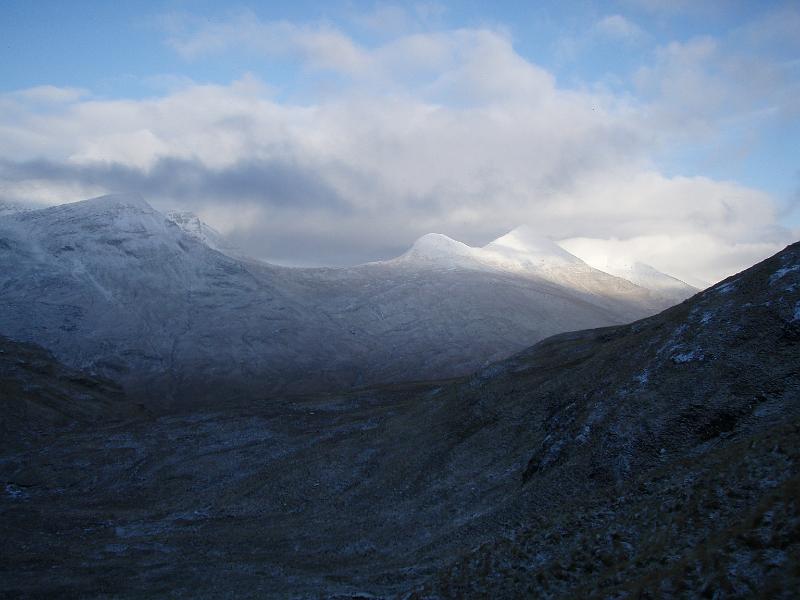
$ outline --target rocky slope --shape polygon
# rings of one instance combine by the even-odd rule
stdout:
[[[240,258],[193,215],[174,214],[168,219],[135,195],[117,195],[0,217],[0,335],[41,344],[68,365],[120,381],[129,392],[160,403],[216,401],[219,395],[289,392],[346,388],[374,383],[462,375],[557,332],[626,322],[656,311],[674,301],[592,268],[553,244],[516,232],[483,249],[473,249],[443,236],[426,236],[400,259],[345,269],[287,269]]]
[[[77,429],[2,454],[0,478],[11,483],[26,477],[24,495],[14,486],[0,500],[0,594],[138,598],[142,596],[347,598],[592,597],[602,598],[793,597],[800,582],[800,243],[664,313],[627,325],[558,335],[467,378],[321,395],[243,399],[202,409]]]

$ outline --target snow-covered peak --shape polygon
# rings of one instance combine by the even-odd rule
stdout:
[[[568,252],[549,239],[537,233],[528,226],[520,226],[490,243],[482,249],[484,254],[491,260],[502,262],[521,268],[536,268],[566,265],[584,265],[583,261]]]
[[[416,240],[409,252],[419,256],[434,257],[457,255],[462,256],[471,254],[473,249],[467,245],[451,238],[443,234],[435,233],[429,233]]]
[[[160,213],[154,209],[138,194],[111,194],[87,200],[59,205],[15,214],[6,220],[6,226],[28,228],[41,234],[41,240],[48,245],[80,243],[86,239],[97,239],[101,232],[110,239],[129,239],[175,241],[180,234],[178,229]]]
[[[449,267],[462,265],[466,262],[472,262],[476,253],[476,249],[442,234],[436,233],[429,233],[417,239],[410,249],[394,261],[402,263],[418,263]]]
[[[63,204],[25,213],[20,216],[26,220],[69,221],[75,219],[83,219],[89,222],[112,222],[118,226],[123,226],[127,223],[142,221],[142,216],[147,220],[163,220],[163,216],[154,209],[138,194],[111,194],[81,201]]]

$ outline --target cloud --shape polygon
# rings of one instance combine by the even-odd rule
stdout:
[[[673,41],[656,48],[654,62],[639,68],[633,78],[639,97],[648,103],[651,115],[662,131],[682,131],[693,135],[699,132],[711,133],[721,130],[724,124],[739,121],[742,126],[749,121],[751,127],[759,127],[764,119],[795,120],[800,114],[800,70],[790,61],[785,60],[787,47],[794,47],[789,56],[795,55],[800,48],[797,36],[789,33],[794,24],[800,24],[800,9],[788,7],[769,12],[743,26],[717,37],[705,35],[682,41]]]
[[[244,11],[232,18],[220,21],[209,21],[184,15],[169,15],[162,20],[162,24],[170,33],[167,43],[186,59],[199,59],[206,55],[224,52],[234,49],[238,51],[244,50],[261,55],[294,59],[313,68],[327,69],[354,74],[370,69],[370,57],[366,51],[339,30],[327,24],[300,25],[285,21],[263,21],[250,11]]]
[[[640,27],[630,20],[619,14],[605,16],[596,22],[595,29],[599,34],[610,38],[628,42],[635,42],[641,39],[646,35]]]
[[[15,97],[22,101],[26,101],[50,104],[73,102],[89,95],[88,91],[82,88],[66,87],[60,87],[49,85],[42,85],[34,87],[20,90],[7,95],[13,98]]]
[[[268,83],[248,74],[226,85],[204,85],[188,81],[157,96],[136,100],[108,100],[77,96],[44,109],[30,98],[0,96],[0,103],[14,103],[14,110],[0,112],[0,198],[66,201],[110,191],[139,191],[158,208],[194,209],[253,255],[285,263],[346,264],[395,256],[420,235],[436,230],[471,244],[483,244],[524,222],[557,239],[616,240],[647,256],[648,239],[660,250],[651,256],[664,271],[713,280],[747,264],[736,263],[784,242],[790,234],[776,226],[774,202],[763,193],[729,182],[661,175],[650,160],[665,120],[653,119],[654,106],[679,92],[679,75],[692,78],[717,56],[712,40],[665,48],[653,70],[640,73],[640,85],[652,97],[645,103],[592,90],[562,88],[550,72],[517,54],[508,33],[487,28],[407,33],[366,47],[329,25],[264,22],[246,12],[230,20],[207,24],[173,22],[170,43],[187,58],[228,51],[237,35],[243,47],[264,57],[291,56],[305,67],[311,82],[320,70],[345,75],[350,82],[321,97],[299,101],[276,97]],[[658,72],[670,73],[676,68],[671,87],[658,81]],[[703,254],[688,256],[696,240],[702,240]],[[732,247],[753,250],[731,254]],[[688,75],[675,66],[684,61]]]
[[[320,176],[314,169],[279,158],[267,160],[239,161],[224,168],[210,168],[196,159],[160,158],[147,170],[117,162],[113,163],[93,162],[80,164],[35,160],[24,162],[0,161],[0,176],[5,182],[22,181],[47,181],[59,184],[84,186],[91,189],[120,190],[136,190],[144,196],[152,198],[168,198],[172,201],[181,204],[212,202],[223,204],[232,201],[239,203],[259,203],[266,207],[283,208],[289,207],[301,211],[317,208],[323,208],[333,213],[347,212],[349,205]]]
[[[729,8],[730,0],[707,0],[704,2],[698,2],[691,0],[624,0],[624,3],[634,8],[657,14],[661,14],[673,16],[680,15],[717,12]]]
[[[368,31],[381,35],[399,35],[426,29],[435,24],[439,24],[446,11],[445,5],[435,2],[420,2],[412,5],[385,3],[378,3],[370,10],[364,10],[360,6],[358,10],[354,9],[351,19],[355,24]]]

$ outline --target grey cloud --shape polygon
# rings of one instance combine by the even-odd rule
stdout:
[[[350,212],[350,207],[340,194],[321,178],[313,168],[291,161],[274,160],[244,161],[222,168],[211,168],[198,161],[170,157],[158,159],[152,168],[146,170],[118,163],[73,164],[46,160],[31,160],[22,162],[0,161],[0,179],[7,181],[33,180],[60,183],[74,183],[89,187],[100,187],[110,191],[135,191],[150,199],[168,199],[182,205],[204,200],[225,203],[255,202],[264,206],[279,208],[318,209],[340,214]],[[25,200],[20,198],[5,198],[10,201]]]

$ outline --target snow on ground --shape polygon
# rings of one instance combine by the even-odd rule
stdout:
[[[800,265],[792,265],[794,266],[780,268],[772,274],[769,281],[770,285],[772,285],[779,280],[789,273],[800,270]]]

